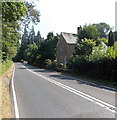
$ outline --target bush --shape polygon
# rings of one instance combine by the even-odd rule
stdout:
[[[117,77],[117,50],[112,47],[108,47],[108,49],[102,51],[100,47],[101,47],[103,46],[98,46],[93,49],[92,54],[89,55],[91,56],[81,55],[76,55],[72,56],[70,60],[69,60],[67,64],[67,68],[71,70],[75,73],[77,74],[86,75],[99,79],[110,80],[115,81]]]
[[[64,64],[63,63],[59,63],[57,66],[60,68],[64,68]]]
[[[7,61],[2,61],[0,64],[1,68],[2,68],[0,72],[0,74],[4,74],[10,67],[13,63],[11,60],[5,60]]]
[[[57,66],[57,60],[53,60],[50,66],[52,69],[56,68]]]
[[[52,61],[49,59],[48,58],[45,62],[46,67],[49,68],[50,68]]]

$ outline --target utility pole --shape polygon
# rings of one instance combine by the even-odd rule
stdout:
[[[117,31],[117,0],[115,3],[115,31]]]

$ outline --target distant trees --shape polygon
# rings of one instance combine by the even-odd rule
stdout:
[[[40,66],[45,65],[46,60],[48,59],[52,60],[52,61],[56,59],[56,47],[59,37],[59,35],[54,35],[53,32],[49,32],[46,39],[41,38],[40,31],[37,32],[37,35],[35,35],[34,27],[32,27],[32,29],[28,32],[25,26],[24,30],[24,34],[22,36],[21,45],[19,49],[19,51],[17,55],[14,60],[17,61],[25,60],[26,61],[30,64],[40,65],[42,65]]]
[[[40,43],[42,38],[41,37],[40,31],[38,31],[37,34],[37,36],[35,36],[34,42],[34,44],[35,42],[38,47]]]
[[[85,39],[83,38],[91,39],[95,39],[95,40],[99,38],[99,39],[102,38],[106,38],[107,40],[108,36],[109,33],[112,29],[109,24],[105,23],[98,23],[96,24],[84,25],[82,28],[80,25],[79,29],[78,34],[79,39]]]
[[[95,26],[91,25],[86,26],[88,25],[85,25],[84,27],[83,25],[83,29],[81,26],[78,32],[78,38],[81,39],[87,38],[88,39],[97,39],[99,35],[99,33]]]
[[[109,24],[103,22],[101,23],[93,24],[91,25],[95,26],[99,33],[99,37],[102,38],[104,37],[105,38],[109,37],[108,36],[109,31],[113,30],[112,29]]]
[[[31,47],[32,50],[33,44],[35,45],[33,46],[39,46],[39,44],[41,40],[42,39],[39,31],[38,32],[36,36],[35,33],[33,25],[30,31],[29,31],[26,25],[24,28],[23,36],[22,34],[21,40],[21,44],[19,48],[18,47],[18,52],[15,58],[13,59],[15,60],[19,60],[17,61],[23,60],[27,60],[26,57],[27,59],[26,52],[25,52],[28,48],[28,52]],[[32,46],[30,46],[31,44]]]
[[[28,40],[29,38],[29,43],[27,44],[33,44],[35,41],[35,34],[34,27],[33,25],[29,33]]]

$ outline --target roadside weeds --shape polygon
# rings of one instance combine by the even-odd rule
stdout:
[[[12,76],[13,66],[13,65],[2,75],[0,75],[0,102],[1,100],[0,107],[0,118],[12,118],[11,105],[10,97],[9,88],[10,80]]]

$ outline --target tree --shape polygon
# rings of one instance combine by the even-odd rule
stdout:
[[[22,46],[25,47],[25,50],[28,44],[29,46],[29,38],[27,28],[25,26],[24,31],[24,32],[22,36],[21,43]]]
[[[24,53],[24,58],[27,62],[28,60],[28,63],[32,64],[33,63],[34,64],[36,59],[37,51],[38,48],[36,44],[35,43],[33,44],[29,44],[27,47],[27,48]]]
[[[28,45],[34,43],[35,35],[34,29],[33,25],[32,28],[29,34],[28,30],[29,32],[28,28],[29,30],[29,23],[31,23],[38,24],[40,20],[40,12],[35,9],[35,7],[34,3],[30,2],[26,2],[28,1],[24,2],[24,5],[26,9],[25,14],[26,15],[21,18],[22,21],[18,22],[22,25],[23,25],[24,29],[23,34],[21,40],[21,45],[19,49],[18,47],[18,52],[16,58],[15,56],[15,60],[20,61],[20,60],[24,60],[24,53],[27,48]]]
[[[35,8],[36,5],[32,2],[25,1],[27,2],[24,3],[26,8],[27,8],[25,17],[22,18],[23,21],[22,24],[23,25],[27,27],[28,27],[28,26],[31,22],[37,25],[40,21],[40,12],[37,10]]]
[[[25,8],[24,3],[20,2],[2,2],[2,59],[5,60],[10,59],[10,60],[14,57],[17,52],[17,48],[19,45],[19,43],[20,35],[18,31],[20,27],[19,23],[18,23],[25,14],[26,10],[26,6]]]
[[[25,15],[27,8],[25,7],[23,2],[2,2],[2,21],[5,22],[15,22],[21,20],[22,17],[25,16]]]
[[[112,29],[109,24],[102,22],[103,23],[93,24],[93,26],[95,26],[99,33],[99,37],[102,38],[102,37],[107,38],[108,34],[109,31],[112,30]]]
[[[49,59],[54,60],[56,57],[56,45],[58,40],[58,36],[54,36],[53,32],[49,32],[47,36],[47,39],[45,41],[45,47],[44,54],[46,59]]]
[[[87,26],[86,24],[85,26],[82,27],[84,28],[81,27],[78,32],[78,36],[80,40],[85,38],[90,39],[97,39],[99,35],[99,33],[97,29],[94,27],[96,26],[90,25]]]
[[[37,33],[37,37],[36,35],[34,41],[35,42],[38,47],[42,38],[41,37],[40,31],[38,31]]]
[[[113,46],[114,42],[114,35],[112,31],[110,31],[108,37],[108,46]]]
[[[33,44],[35,40],[35,35],[34,26],[32,26],[31,31],[29,33],[29,44]]]
[[[27,28],[26,26],[24,29],[24,32],[21,39],[21,45],[18,49],[18,52],[15,59],[17,59],[19,61],[23,59],[24,59],[24,52],[27,48],[27,47],[29,44],[29,40]]]
[[[86,39],[82,39],[77,45],[75,49],[76,52],[74,53],[77,55],[90,55],[92,52],[93,48],[96,44],[95,41],[90,40],[92,39],[88,39],[84,38]]]

